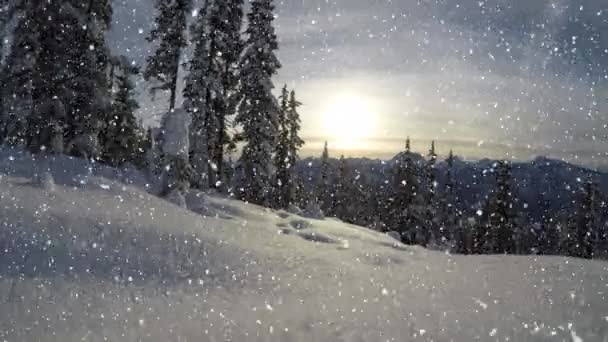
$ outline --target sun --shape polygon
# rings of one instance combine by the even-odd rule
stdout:
[[[343,96],[334,99],[325,110],[323,114],[324,126],[330,138],[342,148],[354,148],[364,140],[372,135],[376,125],[374,113],[369,102],[360,97],[352,96]]]

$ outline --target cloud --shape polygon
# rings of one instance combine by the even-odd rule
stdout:
[[[598,138],[606,126],[608,109],[601,84],[605,85],[608,43],[596,33],[608,30],[604,14],[597,2],[587,1],[548,3],[544,1],[471,1],[460,4],[453,2],[388,2],[356,0],[352,1],[333,1],[331,6],[308,0],[308,12],[302,6],[306,1],[296,1],[297,6],[290,8],[288,4],[279,19],[285,49],[280,52],[286,69],[280,77],[298,87],[305,105],[305,133],[319,132],[316,123],[328,98],[345,91],[362,96],[378,105],[383,126],[377,135],[401,139],[414,134],[427,139],[483,141],[493,149],[479,148],[478,156],[511,154],[528,155],[539,153],[580,157],[590,162],[597,153],[582,153],[581,146],[590,151],[608,148],[606,141]]]
[[[363,98],[373,105],[379,118],[378,138],[365,151],[379,155],[389,155],[398,151],[402,144],[385,143],[382,139],[403,140],[408,134],[423,140],[437,139],[449,142],[462,142],[459,146],[470,155],[491,156],[543,154],[561,156],[583,163],[595,163],[600,150],[608,150],[605,125],[608,121],[608,35],[599,33],[608,32],[608,8],[595,0],[481,0],[477,1],[383,0],[285,0],[277,3],[277,30],[281,45],[279,54],[284,66],[276,80],[277,87],[283,83],[295,87],[302,101],[303,134],[318,140],[332,134],[321,130],[322,115],[333,98],[345,93]],[[115,49],[143,63],[149,48],[144,39],[152,22],[153,13],[150,0],[118,1],[111,41]],[[162,110],[162,101],[152,102],[142,89],[143,115],[148,118]]]

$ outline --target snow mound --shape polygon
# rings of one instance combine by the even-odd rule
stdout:
[[[30,183],[32,158],[23,153],[17,157],[0,159],[0,339],[10,341],[453,341],[495,340],[526,341],[571,341],[574,336],[583,341],[604,341],[608,334],[607,263],[556,257],[457,256],[402,245],[391,237],[331,219],[314,220],[218,197],[192,192],[186,195],[187,210],[145,192],[145,181],[132,171],[128,177],[121,171],[95,167],[89,177],[101,185],[81,184],[72,180],[89,163],[65,157],[51,167],[56,184],[52,193]]]

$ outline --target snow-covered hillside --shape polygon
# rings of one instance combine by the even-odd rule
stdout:
[[[50,164],[58,185],[50,191],[31,184],[31,172],[39,166],[26,155],[4,150],[0,155],[0,341],[514,341],[608,341],[608,263],[556,257],[456,256],[403,245],[387,236],[331,219],[317,220],[265,209],[228,199],[192,193],[188,196],[190,212],[146,193],[144,176],[107,169],[88,171],[86,162],[62,157]]]

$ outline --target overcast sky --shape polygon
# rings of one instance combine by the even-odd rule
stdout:
[[[439,151],[444,154],[451,148],[467,158],[491,157],[524,159],[541,154],[586,164],[608,164],[608,1],[592,0],[516,0],[464,1],[446,0],[277,0],[277,32],[280,38],[280,58],[284,66],[274,82],[278,88],[284,83],[296,89],[302,102],[303,135],[308,142],[304,153],[318,153],[324,140],[332,141],[332,133],[323,128],[323,117],[334,99],[343,95],[360,98],[372,107],[377,119],[373,135],[353,150],[336,152],[355,156],[388,157],[402,149],[406,135],[412,136],[415,150],[425,151],[431,138],[438,140]],[[141,64],[149,52],[145,37],[153,22],[152,0],[118,0],[115,9],[115,24],[110,42],[116,51],[129,55]],[[146,92],[142,91],[141,98],[145,104],[141,114],[151,123],[155,114],[163,111],[164,100],[152,101]]]

